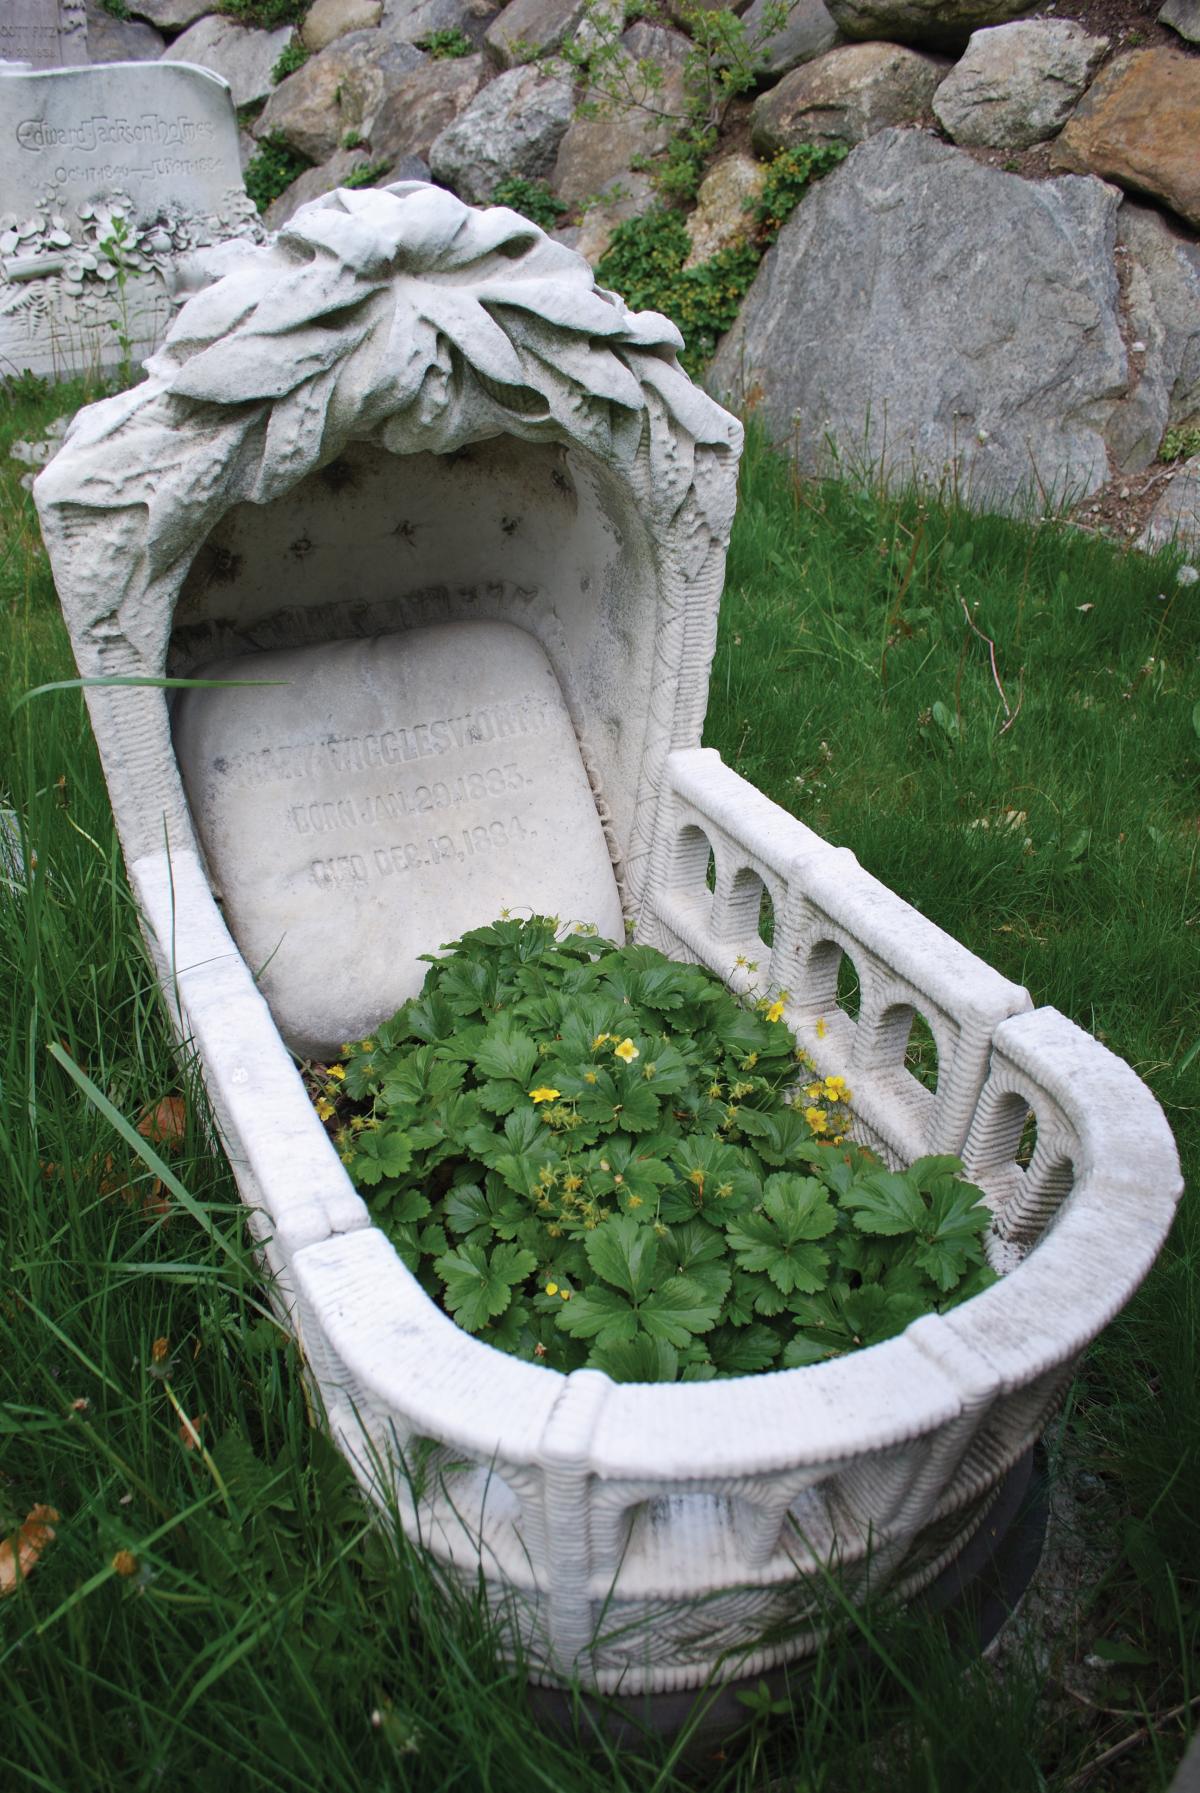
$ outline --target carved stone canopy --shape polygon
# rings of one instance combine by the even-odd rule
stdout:
[[[474,209],[422,182],[382,190],[338,191],[304,207],[267,247],[232,243],[210,253],[142,385],[82,411],[35,488],[42,524],[80,668],[85,675],[162,678],[262,652],[474,619],[516,625],[539,640],[560,686],[599,808],[626,910],[636,909],[644,879],[667,751],[700,743],[742,428],[678,368],[676,327],[597,287],[587,263],[508,208]],[[89,699],[127,857],[195,843],[161,690],[90,690]]]

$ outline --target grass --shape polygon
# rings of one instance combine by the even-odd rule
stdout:
[[[27,1581],[0,1604],[0,1782],[17,1789],[148,1788],[355,1789],[636,1790],[885,1789],[887,1793],[1164,1788],[1184,1747],[1197,1688],[1198,1254],[1193,1201],[1143,1292],[1088,1355],[1053,1441],[1059,1486],[1092,1490],[1086,1519],[1101,1567],[1086,1605],[1004,1670],[958,1663],[941,1624],[913,1614],[847,1615],[791,1708],[762,1697],[739,1735],[690,1759],[648,1740],[620,1755],[530,1728],[523,1671],[499,1661],[490,1614],[475,1587],[444,1588],[392,1528],[371,1526],[346,1466],[311,1422],[295,1346],[275,1325],[243,1237],[233,1181],[206,1138],[201,1097],[179,1074],[144,960],[82,700],[68,691],[25,704],[6,722],[3,781],[36,865],[25,889],[0,885],[0,988],[10,1022],[0,1043],[3,1281],[0,1287],[0,1537],[43,1502],[62,1516]],[[1196,1161],[1200,1020],[1197,998],[1197,608],[1173,582],[1174,561],[1127,554],[1056,524],[1030,528],[844,488],[803,488],[752,436],[713,681],[708,738],[731,763],[1000,968],[1107,1039],[1156,1089],[1189,1164]],[[21,469],[0,458],[0,681],[8,698],[72,670]],[[201,1212],[199,1224],[66,1073],[54,1044],[134,1123],[168,1094],[184,1098],[156,1146]],[[14,396],[0,414],[0,451],[81,400],[82,388]],[[964,624],[962,601],[988,637],[1015,720],[1008,728],[983,644]]]

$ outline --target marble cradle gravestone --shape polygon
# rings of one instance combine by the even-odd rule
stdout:
[[[103,67],[29,70],[0,68],[0,372],[28,370],[57,376],[115,363],[124,356],[123,333],[134,361],[158,344],[170,319],[180,256],[234,236],[262,237],[256,214],[242,184],[235,117],[227,84],[208,71],[184,65],[110,64]],[[126,234],[117,259],[103,248],[118,227]]]
[[[370,1492],[451,1570],[487,1592],[538,1678],[630,1693],[683,1690],[812,1652],[827,1626],[830,1566],[848,1591],[914,1595],[987,1523],[1002,1482],[1046,1424],[1083,1350],[1147,1273],[1181,1190],[1174,1147],[1153,1097],[1104,1047],[994,971],[700,747],[741,442],[741,426],[681,373],[675,327],[598,289],[585,261],[506,208],[476,211],[431,186],[411,184],[314,200],[265,246],[238,245],[180,312],[141,385],[81,411],[34,493],[81,674],[130,679],[219,674],[219,687],[92,686],[86,693],[124,851],[164,998],[188,1057],[201,1068],[253,1228],[335,1436]],[[872,1349],[800,1369],[695,1384],[619,1386],[595,1369],[563,1376],[498,1352],[462,1331],[429,1300],[352,1188],[284,1044],[337,1040],[415,977],[418,956],[499,903],[552,905],[705,965],[732,984],[786,990],[786,1016],[818,1075],[848,1077],[858,1133],[892,1165],[928,1153],[959,1153],[993,1208],[994,1287]],[[936,1093],[904,1070],[905,1042],[918,1013],[938,1045]],[[837,1004],[840,961],[851,958],[862,992],[854,1019]],[[1027,1166],[1017,1154],[1030,1110],[1039,1142]],[[758,932],[764,890],[775,911],[771,945]]]
[[[0,13],[0,61],[24,63],[35,69],[73,66],[88,63],[86,7],[83,0],[4,0]]]

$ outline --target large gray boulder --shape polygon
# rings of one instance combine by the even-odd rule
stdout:
[[[499,181],[510,175],[533,179],[544,178],[552,170],[557,150],[573,114],[574,84],[571,74],[552,64],[525,66],[508,70],[484,87],[463,113],[434,139],[428,159],[435,178],[470,204],[487,203]]]
[[[411,43],[391,43],[381,30],[364,30],[340,37],[278,85],[253,128],[259,140],[278,132],[298,152],[319,165],[345,144],[346,135],[368,137],[378,113],[406,75],[427,61]]]
[[[855,40],[884,40],[916,44],[953,51],[965,45],[971,33],[980,28],[1002,23],[1036,10],[1029,0],[826,0],[829,12],[844,35]]]
[[[1093,76],[1109,45],[1108,38],[1093,36],[1072,20],[1021,20],[973,33],[965,53],[939,86],[932,109],[945,130],[958,144],[1022,149],[1053,136],[1062,128]]]
[[[235,107],[242,107],[266,98],[272,87],[272,70],[280,55],[293,41],[296,33],[290,25],[271,30],[248,29],[224,17],[210,15],[200,19],[185,31],[164,51],[161,59],[182,61],[206,67],[224,78],[230,85]]]
[[[900,45],[877,43],[844,44],[793,71],[756,101],[751,114],[751,139],[758,154],[768,156],[798,145],[839,143],[850,147],[882,129],[914,121],[927,111],[945,71],[944,63]]]
[[[370,131],[371,156],[391,159],[416,155],[427,161],[434,141],[468,107],[490,72],[481,53],[461,58],[426,59],[401,76],[376,113]]]
[[[1120,207],[1117,223],[1117,255],[1124,265],[1123,294],[1137,377],[1127,397],[1117,404],[1106,432],[1116,467],[1121,472],[1138,472],[1154,460],[1167,428],[1200,425],[1200,247],[1155,210],[1126,200]]]
[[[778,0],[754,0],[742,16],[748,39],[753,48],[755,66],[764,76],[777,77],[833,48],[841,39],[840,32],[823,0],[794,0],[782,25],[768,29],[778,12]]]
[[[553,52],[572,37],[592,4],[592,0],[510,0],[485,33],[485,46],[494,61],[505,69]]]
[[[894,484],[912,480],[959,493],[978,506],[1015,512],[1095,491],[1109,476],[1103,425],[1128,382],[1113,251],[1118,193],[1096,179],[1060,179],[1036,184],[990,169],[921,132],[889,130],[867,140],[805,198],[763,263],[736,325],[723,342],[708,375],[712,391],[740,402],[754,390],[773,436],[794,451],[804,472],[825,473],[850,463],[864,465]]]

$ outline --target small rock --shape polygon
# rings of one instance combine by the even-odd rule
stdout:
[[[348,33],[314,56],[275,89],[253,128],[258,140],[278,131],[295,150],[319,166],[331,158],[350,134],[369,137],[375,117],[406,75],[427,61],[411,44],[390,42],[382,31]]]
[[[574,108],[574,83],[569,75],[552,63],[547,69],[534,65],[507,70],[480,91],[463,113],[433,141],[428,159],[435,178],[470,204],[486,203],[500,181],[511,174],[534,180],[548,175]]]
[[[382,0],[315,0],[304,19],[300,33],[303,44],[314,55],[339,38],[355,31],[374,28],[379,25],[383,11]]]
[[[961,49],[975,30],[1003,23],[1032,10],[1028,0],[825,0],[831,15],[845,37],[857,40],[884,40],[952,51]]]
[[[436,32],[460,31],[476,49],[481,49],[486,32],[500,10],[500,0],[384,0],[384,11],[381,28],[389,40],[419,44]]]
[[[295,34],[291,25],[272,30],[247,29],[223,17],[209,16],[201,19],[182,34],[164,51],[161,59],[193,63],[210,69],[229,82],[235,107],[242,107],[266,98],[272,89],[271,72],[280,55],[293,42]]]
[[[755,0],[742,16],[749,44],[754,45],[754,66],[766,77],[778,77],[824,53],[843,40],[823,0],[794,0],[782,25],[768,34],[767,27],[772,17],[778,15],[778,0]]]
[[[427,162],[434,140],[464,112],[486,79],[487,70],[484,57],[478,53],[459,59],[428,59],[401,76],[375,115],[370,132],[371,156],[394,160],[402,156],[418,156]]]
[[[138,62],[158,60],[166,47],[166,39],[149,24],[131,19],[118,19],[106,11],[97,0],[87,0],[87,45],[89,61],[93,64],[106,64],[125,61]]]
[[[1200,45],[1200,0],[1168,0],[1158,15],[1158,21],[1172,28],[1189,43]]]
[[[613,188],[630,188],[634,161],[655,155],[664,150],[685,110],[684,67],[693,46],[680,33],[642,23],[636,24],[621,37],[620,46],[636,89],[638,79],[632,65],[650,60],[663,72],[663,85],[647,96],[648,107],[632,104],[592,118],[574,118],[563,137],[551,179],[553,190],[572,207],[601,196],[608,207],[621,202]]]
[[[751,135],[755,150],[765,157],[802,143],[842,143],[851,146],[885,128],[910,122],[928,109],[945,68],[932,58],[896,45],[871,43],[841,46],[796,69],[756,101],[751,114]]]
[[[146,20],[160,31],[175,35],[202,17],[214,10],[212,0],[129,0],[128,12],[136,18]],[[89,18],[89,50],[91,39],[91,23]]]
[[[696,208],[686,221],[692,247],[685,266],[690,268],[708,260],[720,251],[745,239],[752,228],[748,209],[761,193],[766,176],[765,166],[747,154],[735,153],[716,163],[706,176],[699,189]]]
[[[513,67],[556,50],[573,35],[589,8],[592,0],[511,0],[488,28],[484,40],[488,54],[503,68]]]
[[[1139,548],[1152,551],[1177,542],[1191,552],[1200,548],[1200,454],[1186,461],[1167,484],[1136,544]],[[1185,564],[1177,570],[1176,579],[1181,586],[1189,586],[1200,580],[1200,574],[1194,566]]]
[[[1139,50],[1119,56],[1102,71],[1051,149],[1051,165],[1056,168],[1092,173],[1161,200],[1197,229],[1200,223],[1200,59],[1172,48]]]
[[[969,146],[991,146],[1020,149],[1055,135],[1066,121],[1108,48],[1108,38],[1091,36],[1073,21],[1040,19],[1016,22],[974,32],[964,55],[941,84],[933,98],[933,111],[954,142]]]

